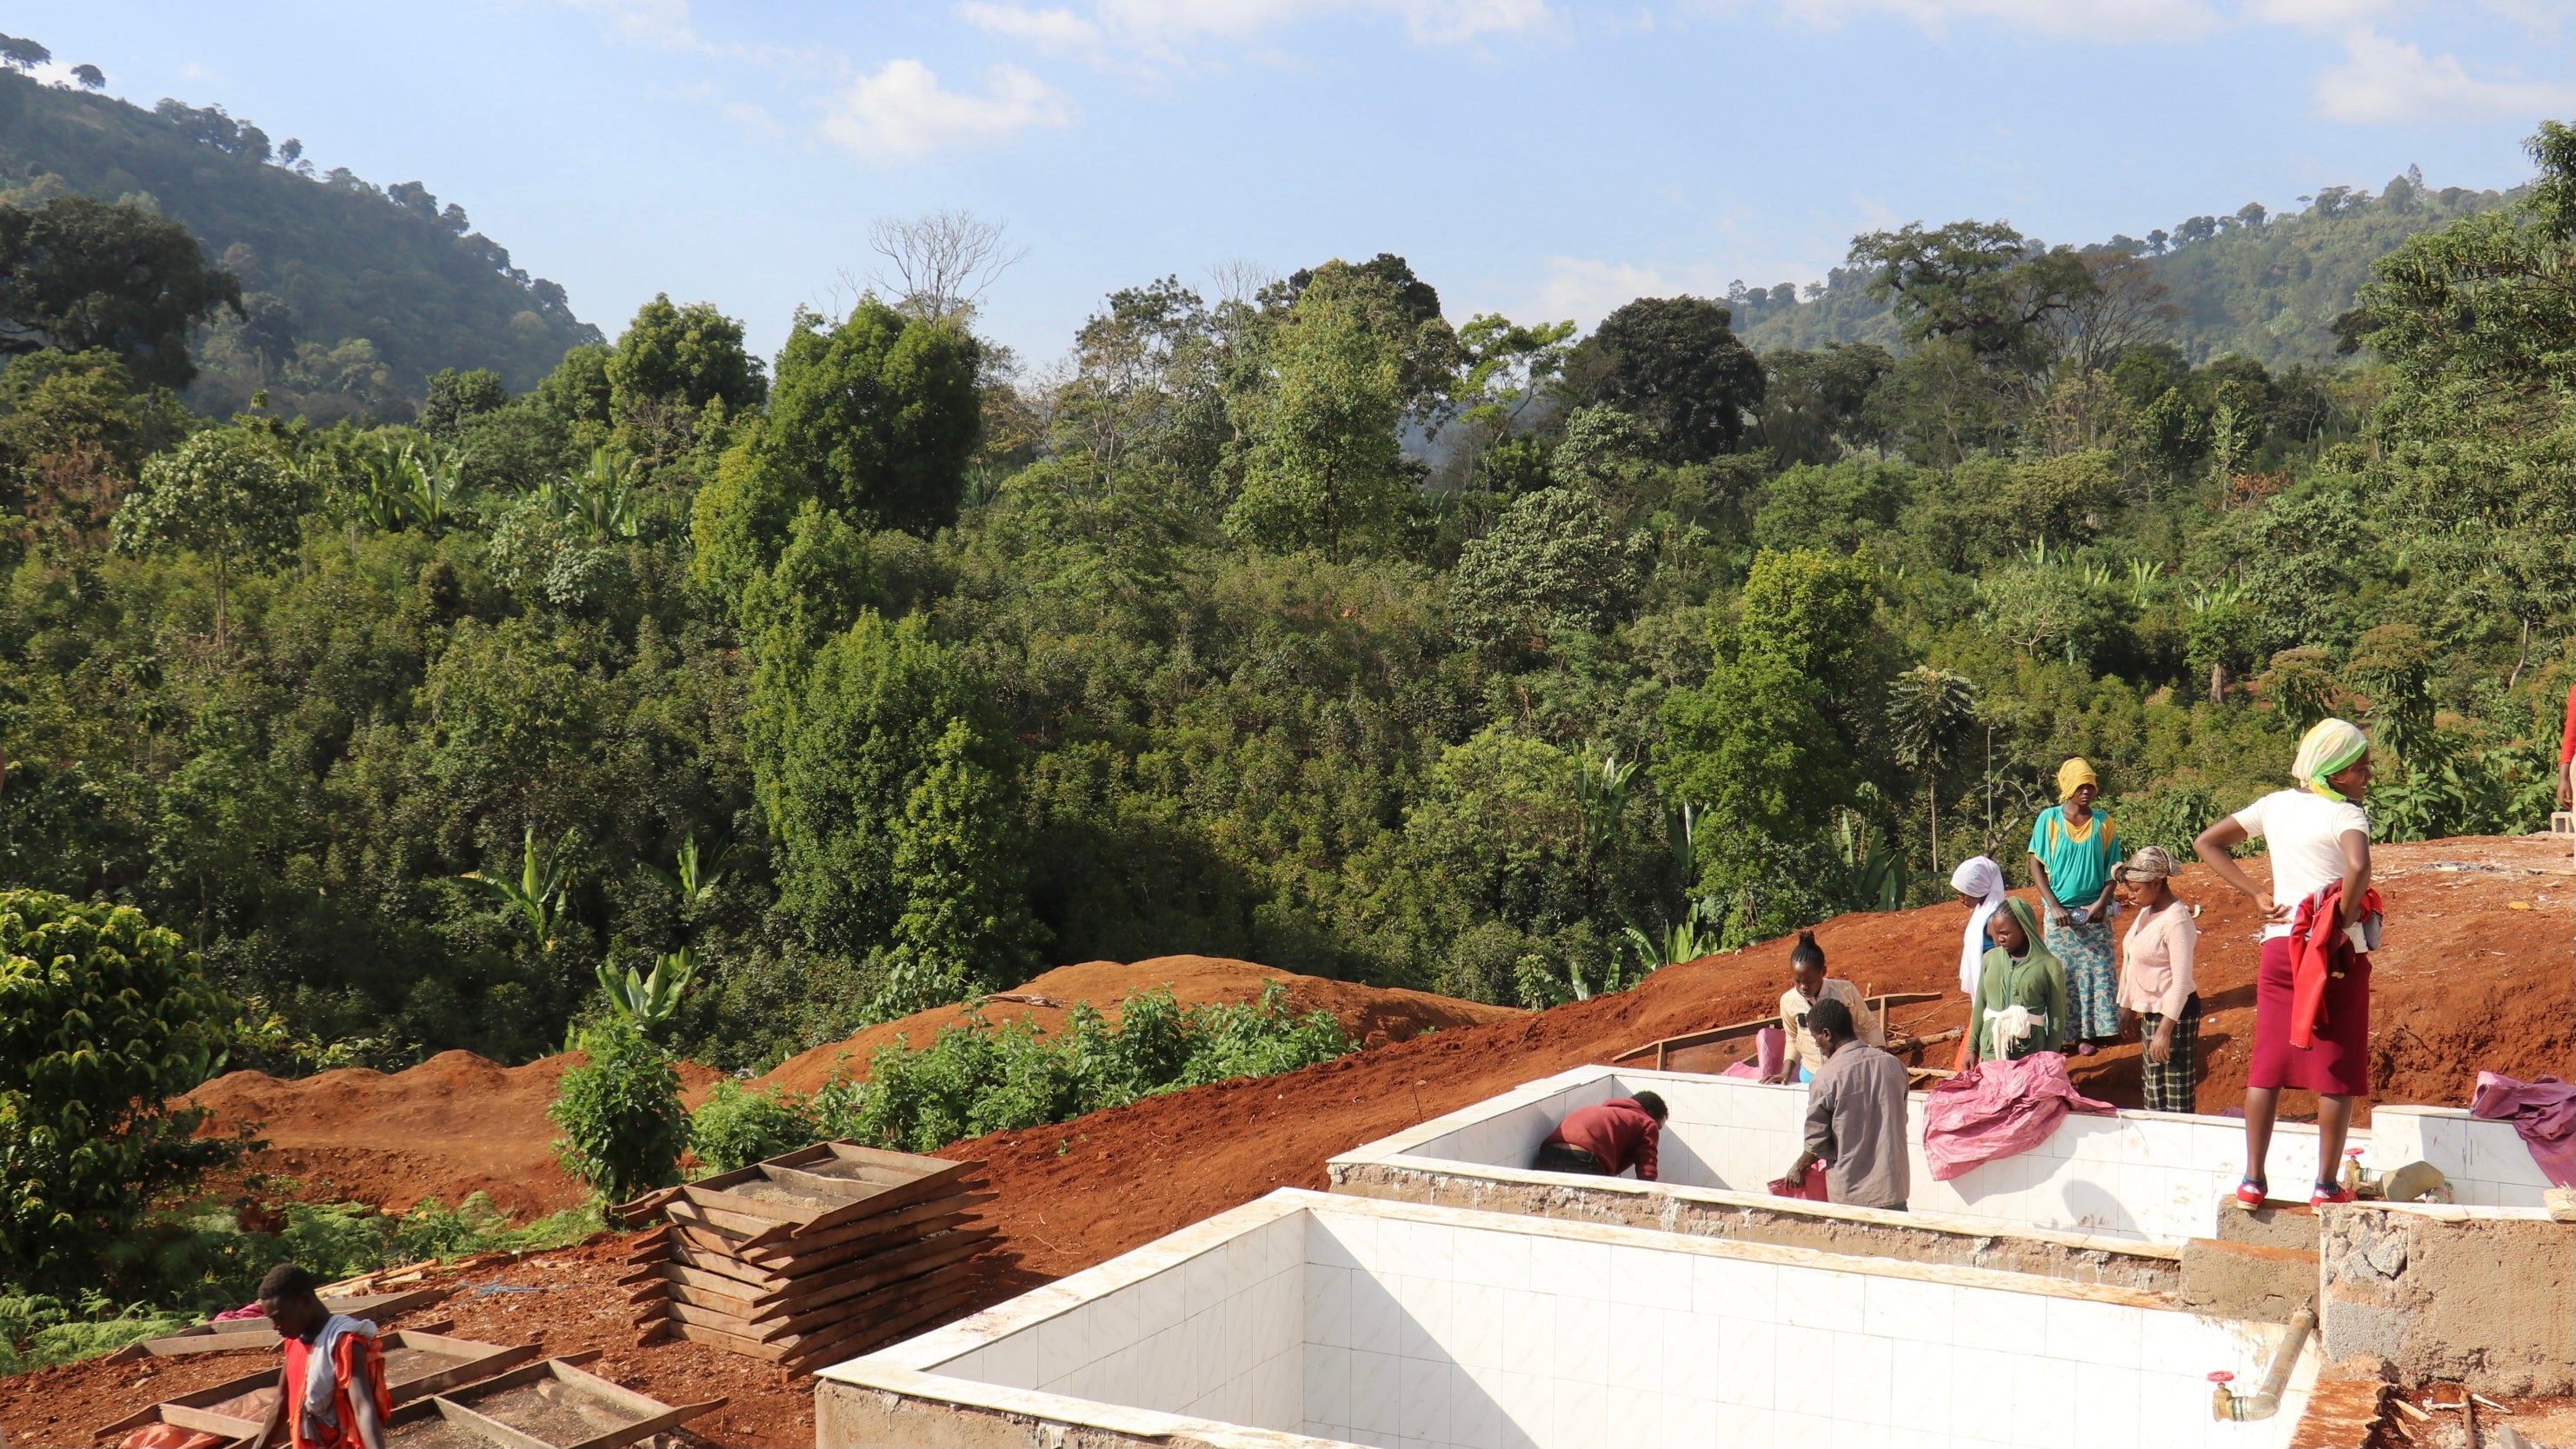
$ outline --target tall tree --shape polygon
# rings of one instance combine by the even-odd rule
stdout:
[[[1404,411],[1407,335],[1390,329],[1371,302],[1383,300],[1383,288],[1310,288],[1277,328],[1270,345],[1275,376],[1244,403],[1243,431],[1250,439],[1242,488],[1224,518],[1225,532],[1239,541],[1279,553],[1310,548],[1334,559],[1386,535],[1403,508],[1413,476],[1403,457],[1397,431]]]
[[[188,349],[189,332],[223,308],[241,310],[241,288],[233,275],[211,265],[187,228],[136,206],[105,204],[83,196],[57,196],[35,211],[0,206],[0,354],[14,355],[50,348],[73,352],[104,348],[118,353],[139,383],[183,388],[196,374]]]
[[[1945,337],[1961,340],[1981,363],[2035,369],[2054,349],[2049,327],[2076,297],[2094,289],[2093,277],[2079,257],[2067,246],[2041,250],[2005,222],[1960,221],[1929,231],[1919,223],[1855,237],[1848,261],[1871,269],[1870,295],[1892,302],[1904,336],[1916,342]]]
[[[1730,309],[1716,302],[1692,296],[1635,299],[1612,312],[1582,345],[1568,372],[1586,400],[1617,408],[1644,423],[1674,462],[1695,462],[1733,450],[1765,396],[1766,381],[1761,361],[1734,336]]]
[[[286,555],[299,540],[300,488],[294,476],[267,441],[237,427],[204,431],[146,464],[140,485],[114,516],[112,530],[117,546],[131,552],[193,551],[213,564],[215,577],[215,635],[219,655],[228,650],[226,605],[229,576],[236,568],[261,564]]]

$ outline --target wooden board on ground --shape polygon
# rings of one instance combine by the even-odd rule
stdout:
[[[397,1408],[387,1423],[386,1444],[418,1449],[447,1444],[496,1445],[508,1449],[613,1449],[658,1434],[725,1405],[723,1398],[674,1407],[583,1371],[568,1359],[548,1359]]]
[[[110,1358],[111,1363],[143,1358],[274,1348],[280,1339],[265,1317],[208,1323],[125,1347]],[[452,1290],[446,1287],[425,1287],[398,1293],[323,1300],[328,1311],[353,1317],[386,1317],[445,1298]]]
[[[414,1330],[399,1330],[381,1335],[389,1396],[397,1406],[501,1373],[535,1359],[543,1350],[539,1343],[508,1347]],[[149,1406],[95,1431],[95,1438],[110,1439],[157,1421],[208,1432],[226,1432],[208,1425],[186,1424],[167,1410],[223,1412],[215,1406],[271,1390],[270,1417],[282,1402],[281,1369],[274,1366]],[[224,1417],[241,1421],[260,1416],[235,1412]]]
[[[1716,1076],[1738,1063],[1754,1059],[1755,1038],[1762,1029],[1779,1026],[1780,1017],[1772,1015],[1652,1041],[1612,1057],[1611,1065],[1645,1066],[1654,1069]],[[1933,992],[1880,993],[1864,997],[1864,1007],[1884,1025],[1890,1009],[1939,1001],[1945,993]]]
[[[799,1363],[865,1338],[872,1342],[950,1301],[997,1228],[970,1225],[976,1207],[992,1200],[979,1162],[956,1162],[829,1141],[637,1200],[619,1209],[631,1224],[662,1220],[629,1254],[630,1272],[620,1279],[645,1335],[677,1333],[773,1362]]]

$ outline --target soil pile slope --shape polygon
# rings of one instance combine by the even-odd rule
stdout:
[[[990,1000],[984,1018],[994,1026],[1025,1019],[1041,1032],[1059,1029],[1073,1004],[1088,1001],[1114,1022],[1127,995],[1164,988],[1183,1006],[1236,1003],[1259,997],[1270,982],[1283,984],[1290,1007],[1300,1013],[1330,1011],[1353,1038],[1369,1045],[1408,1040],[1426,1029],[1448,1030],[1526,1016],[1524,1012],[1409,990],[1376,988],[1296,974],[1244,961],[1178,954],[1130,963],[1095,961],[1056,968],[1007,993],[1022,1000]],[[818,1047],[787,1060],[761,1080],[799,1093],[811,1093],[838,1075],[863,1080],[875,1051],[901,1040],[914,1047],[927,1047],[941,1028],[963,1019],[965,1009],[950,1005],[866,1029],[843,1041]]]
[[[503,1067],[468,1051],[448,1051],[397,1074],[352,1067],[287,1081],[254,1071],[231,1072],[201,1087],[186,1100],[213,1111],[210,1132],[252,1123],[270,1146],[246,1163],[247,1170],[296,1180],[298,1197],[364,1200],[389,1209],[406,1209],[428,1196],[452,1205],[478,1190],[511,1210],[538,1215],[580,1203],[585,1193],[555,1166],[552,1144],[556,1131],[545,1113],[563,1073],[583,1059],[579,1053],[560,1054],[517,1067]],[[703,1091],[719,1074],[695,1063],[681,1064],[684,1086]]]

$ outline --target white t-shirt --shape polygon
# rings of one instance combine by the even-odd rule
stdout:
[[[2306,790],[2286,789],[2262,797],[2231,817],[2252,837],[2266,839],[2271,863],[2273,897],[2277,905],[2288,907],[2294,916],[2297,902],[2340,880],[2345,872],[2340,837],[2358,831],[2367,839],[2371,826],[2363,808],[2349,801],[2334,802]],[[2284,921],[2266,925],[2264,938],[2287,937],[2291,927]]]

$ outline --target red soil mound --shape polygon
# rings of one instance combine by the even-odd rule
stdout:
[[[1233,959],[1178,954],[1127,964],[1099,960],[1056,968],[1008,993],[1039,1001],[990,1001],[984,1011],[993,1025],[1025,1019],[1043,1032],[1058,1029],[1072,1004],[1088,1001],[1114,1022],[1127,995],[1159,988],[1167,990],[1184,1006],[1242,1002],[1258,997],[1270,981],[1284,984],[1289,1004],[1300,1013],[1330,1011],[1354,1038],[1371,1045],[1407,1040],[1427,1029],[1448,1030],[1525,1016],[1519,1011],[1409,990],[1376,988],[1301,975]],[[783,1063],[760,1081],[798,1092],[813,1092],[837,1076],[864,1080],[875,1051],[900,1039],[915,1047],[928,1046],[941,1028],[962,1019],[965,1010],[951,1005],[866,1029],[843,1041],[814,1048]]]
[[[582,1059],[579,1053],[559,1054],[513,1069],[461,1050],[445,1052],[398,1074],[347,1068],[289,1081],[254,1071],[233,1072],[206,1084],[186,1100],[212,1110],[211,1133],[251,1124],[270,1145],[245,1163],[247,1170],[296,1180],[300,1197],[365,1200],[389,1209],[405,1209],[431,1196],[453,1205],[478,1190],[509,1210],[538,1214],[576,1205],[586,1196],[554,1163],[554,1126],[545,1114],[562,1074]],[[682,1081],[695,1093],[719,1074],[695,1063],[681,1064]]]

